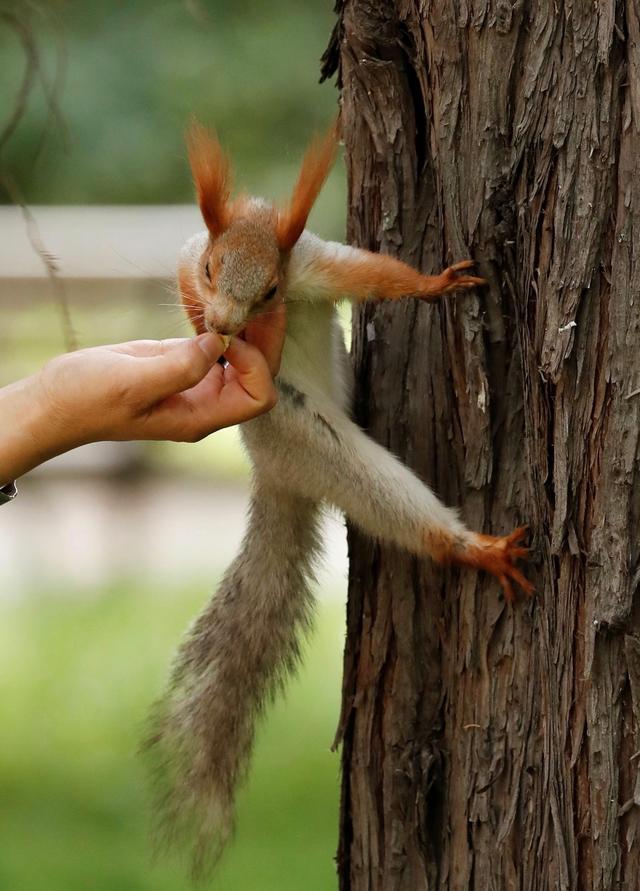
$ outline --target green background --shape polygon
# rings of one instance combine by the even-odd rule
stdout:
[[[333,0],[282,0],[233,2],[153,1],[0,3],[1,127],[11,116],[30,52],[38,67],[17,128],[0,152],[2,180],[37,210],[37,204],[163,204],[191,202],[192,192],[182,136],[192,114],[216,128],[234,159],[239,186],[271,198],[287,197],[309,136],[330,124],[338,109],[335,85],[319,83],[319,61],[334,25]],[[145,773],[136,751],[148,705],[161,690],[173,650],[224,566],[214,565],[209,578],[186,578],[179,588],[164,589],[148,579],[107,578],[104,585],[72,591],[56,578],[18,597],[3,590],[0,603],[0,888],[10,891],[134,891],[188,888],[184,866],[170,858],[151,864]],[[295,891],[335,887],[339,756],[329,751],[338,715],[344,614],[340,591],[323,598],[301,676],[270,714],[261,732],[249,782],[240,799],[237,835],[209,886],[224,891]],[[4,364],[25,373],[64,347],[55,305],[36,303],[4,309]],[[159,285],[157,305],[134,317],[126,306],[70,307],[83,344],[177,333],[174,314],[159,305],[168,298]],[[222,435],[195,446],[150,445],[147,461],[169,473],[208,473],[233,486],[247,474],[234,437]],[[315,224],[323,236],[343,237],[344,174],[339,164],[321,198]],[[10,193],[0,185],[0,201],[10,203]],[[11,522],[7,506],[0,523]]]
[[[242,186],[274,197],[287,192],[304,148],[314,130],[325,129],[337,114],[337,92],[332,84],[319,85],[320,61],[334,23],[331,0],[253,0],[181,2],[177,0],[136,0],[132,2],[87,2],[9,3],[32,42],[48,87],[37,76],[20,124],[0,157],[4,171],[13,174],[29,204],[153,204],[190,202],[192,192],[183,143],[183,133],[193,115],[216,129],[236,162]],[[14,27],[6,20],[0,22],[0,55],[3,61],[2,116],[7,120],[24,73],[26,51]],[[46,94],[56,96],[53,115]]]

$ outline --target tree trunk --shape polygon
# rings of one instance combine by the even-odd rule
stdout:
[[[337,738],[342,741],[343,781],[339,870],[341,891],[421,891],[425,889],[633,889],[640,881],[640,609],[638,605],[640,492],[640,5],[638,0],[460,0],[339,0],[339,22],[325,61],[325,75],[339,63],[349,184],[349,241],[396,255],[432,274],[451,261],[474,257],[489,286],[430,306],[413,301],[364,306],[355,315],[353,352],[358,378],[356,416],[372,436],[396,453],[476,530],[501,534],[526,521],[532,530],[534,598],[506,605],[495,580],[469,571],[447,571],[349,531],[351,561],[342,717]]]

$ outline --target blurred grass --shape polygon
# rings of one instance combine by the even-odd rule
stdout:
[[[0,723],[4,730],[0,756],[0,887],[17,891],[147,891],[179,891],[190,887],[182,864],[170,859],[151,864],[144,767],[135,753],[147,708],[162,687],[170,657],[184,627],[202,603],[208,586],[194,582],[177,591],[141,589],[132,583],[94,592],[42,592],[16,603],[4,603],[0,609]],[[302,673],[289,688],[285,699],[270,710],[266,726],[261,729],[248,787],[241,793],[237,834],[210,886],[219,891],[312,891],[335,887],[333,859],[337,833],[338,757],[328,752],[337,719],[344,610],[337,602],[324,600]]]

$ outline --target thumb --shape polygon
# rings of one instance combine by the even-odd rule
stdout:
[[[224,343],[219,334],[207,333],[171,346],[160,355],[143,359],[140,368],[139,384],[147,401],[154,402],[191,388],[203,379],[223,353],[225,348]]]

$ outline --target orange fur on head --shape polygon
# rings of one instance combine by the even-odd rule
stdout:
[[[195,120],[191,125],[187,138],[189,158],[201,213],[207,228],[213,237],[219,236],[229,225],[230,217],[229,201],[231,186],[231,165],[215,134],[208,131]]]
[[[179,292],[182,304],[193,327],[197,334],[205,333],[206,329],[204,325],[204,307],[198,294],[193,271],[189,266],[181,265],[178,271]]]
[[[338,122],[336,121],[324,137],[315,139],[304,156],[300,173],[288,208],[279,212],[277,227],[277,236],[280,249],[284,251],[290,251],[304,230],[309,213],[329,173],[336,156],[338,136]]]

